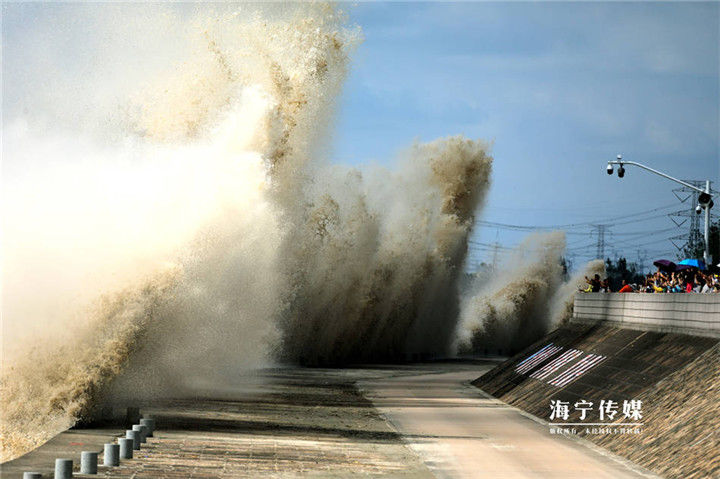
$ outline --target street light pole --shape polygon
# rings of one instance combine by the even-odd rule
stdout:
[[[619,165],[618,176],[624,177],[624,165],[633,165],[670,180],[696,191],[701,194],[699,203],[705,211],[704,240],[705,244],[704,253],[704,260],[706,264],[710,264],[709,251],[709,240],[710,210],[713,205],[712,199],[713,195],[710,191],[710,180],[706,180],[704,190],[691,184],[673,177],[664,173],[642,164],[636,162],[623,160],[621,155],[617,155],[617,160],[613,161],[608,161],[608,166],[607,170],[608,174],[613,174],[613,169],[612,165]]]
[[[710,215],[710,211],[711,205],[706,206],[704,209],[705,218],[704,233],[705,246],[704,255],[704,259],[706,266],[710,264],[709,251],[709,237]],[[706,184],[705,193],[710,194],[710,180],[706,180]]]

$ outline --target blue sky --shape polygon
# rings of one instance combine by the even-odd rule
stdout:
[[[647,250],[648,259],[677,254],[674,246],[663,238],[686,233],[686,227],[667,232],[674,224],[664,213],[690,208],[676,199],[672,191],[676,185],[637,169],[629,169],[624,180],[605,174],[606,161],[622,153],[626,159],[646,163],[679,178],[720,180],[718,81],[719,3],[634,3],[502,2],[498,3],[363,3],[345,6],[353,23],[361,25],[366,39],[357,52],[340,107],[335,153],[337,161],[354,164],[372,161],[383,163],[416,138],[422,141],[455,134],[494,140],[494,182],[482,219],[494,222],[525,225],[554,225],[581,222],[614,223],[606,219],[663,207],[667,208],[626,219],[608,230],[606,255],[622,254],[635,261],[639,249]],[[594,238],[587,227],[575,228],[568,239],[577,263],[595,255]],[[474,240],[483,243],[517,244],[525,233],[506,229],[478,228]],[[481,246],[474,249],[474,260],[491,258],[491,250]]]

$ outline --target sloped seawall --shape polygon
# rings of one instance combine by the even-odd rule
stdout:
[[[649,295],[583,294],[576,299],[574,319],[571,323],[554,331],[473,382],[477,387],[562,429],[585,437],[666,477],[679,478],[720,477],[720,377],[720,339],[716,334],[720,320],[720,295]],[[631,433],[619,432],[619,427],[603,427],[620,424],[633,424]],[[638,414],[633,414],[632,406],[624,411],[625,404],[637,406]],[[567,407],[567,416],[557,407],[558,403]],[[600,413],[601,405],[612,407]]]

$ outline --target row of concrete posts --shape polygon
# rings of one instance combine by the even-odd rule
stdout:
[[[103,458],[103,465],[107,467],[118,467],[121,459],[133,459],[133,451],[141,449],[141,444],[146,443],[148,437],[152,437],[155,430],[155,422],[153,418],[141,418],[138,424],[134,424],[131,429],[125,431],[125,438],[118,438],[118,443],[104,443]],[[94,475],[98,473],[98,452],[92,451],[81,451],[80,474]],[[55,460],[54,479],[69,479],[73,477],[73,459],[59,458]],[[25,472],[22,479],[41,479],[43,474],[36,472]],[[133,414],[129,408],[128,417]]]

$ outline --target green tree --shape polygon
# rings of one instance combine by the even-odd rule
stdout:
[[[636,263],[628,263],[625,257],[620,257],[614,262],[609,258],[606,259],[606,275],[610,282],[611,290],[616,291],[620,289],[623,280],[627,281],[629,284],[636,283],[641,284],[644,280],[643,272],[639,272]]]
[[[703,258],[704,254],[704,238],[699,232],[695,232],[691,234],[687,244],[682,249],[678,259],[692,258],[699,259]]]

